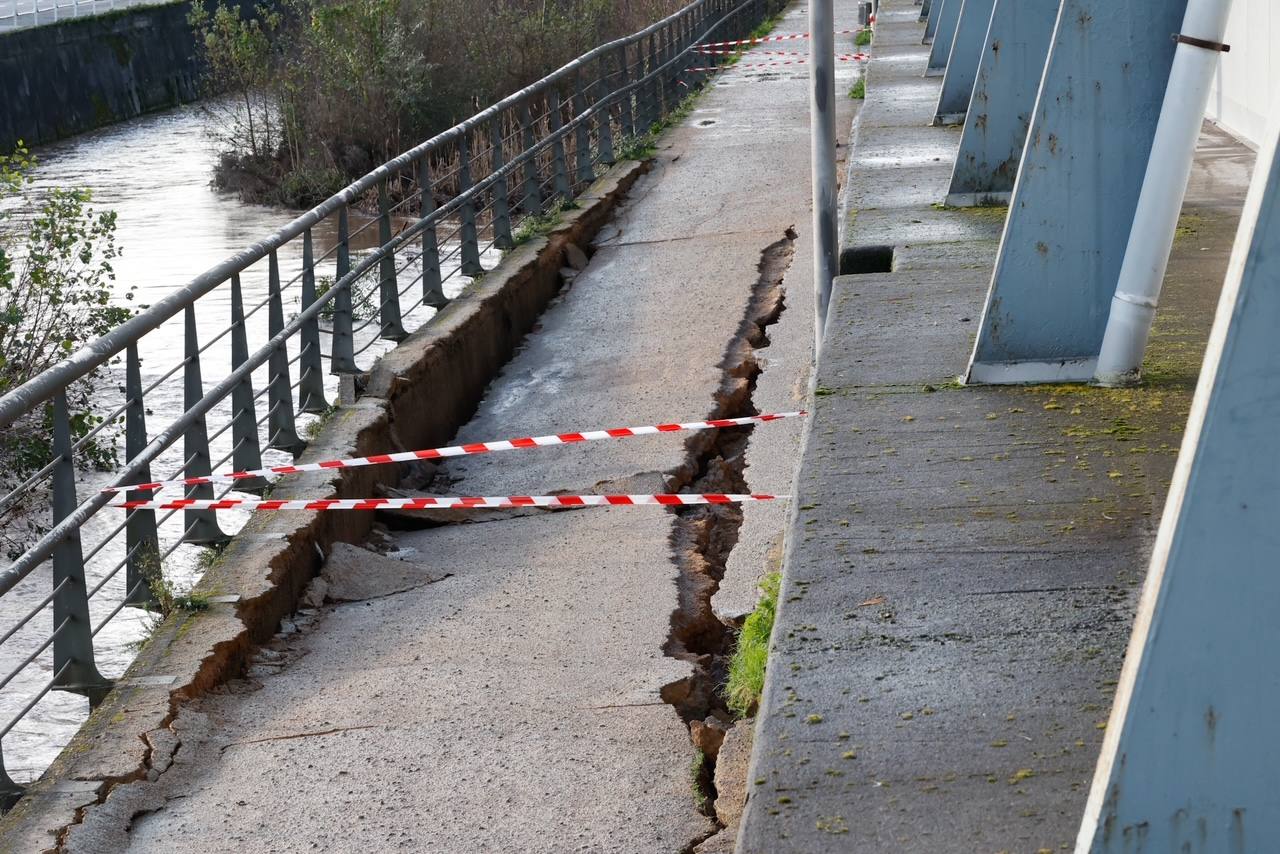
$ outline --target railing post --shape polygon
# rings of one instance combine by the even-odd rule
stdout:
[[[353,323],[351,288],[347,286],[340,289],[330,303],[332,310],[331,354],[330,369],[331,374],[360,373],[354,358]],[[348,208],[344,206],[338,213],[338,240],[334,286],[351,271]]]
[[[563,125],[560,96],[558,90],[553,86],[549,91],[547,96],[549,129],[553,139],[552,145],[554,178],[553,182],[554,194],[561,199],[569,199],[571,195],[568,178],[566,158],[563,137],[560,133]]]
[[[231,396],[232,465],[239,471],[254,470],[262,467],[254,393],[251,374],[247,374],[233,389]],[[231,327],[230,334],[231,370],[235,371],[248,360],[247,332],[245,325],[240,275],[232,274],[230,286],[231,306]],[[259,490],[265,486],[265,481],[256,477],[252,482],[246,481],[237,482],[237,489],[244,491]]]
[[[514,248],[511,227],[508,180],[504,175],[495,180],[492,190],[493,196],[493,231],[495,247],[501,250],[508,250]],[[506,164],[503,149],[503,134],[502,113],[490,121],[492,171],[499,172]]]
[[[162,570],[155,512],[150,510],[128,510],[126,517],[126,604],[145,608],[156,602],[150,583]],[[126,372],[125,455],[127,460],[135,459],[146,447],[148,443],[139,353],[136,342],[128,345],[126,353]],[[126,494],[126,500],[150,500],[153,492],[131,491]],[[136,475],[141,483],[152,480],[149,463]]]
[[[675,41],[672,52],[674,58],[681,55],[689,40],[689,22],[687,16],[682,16],[675,24]],[[683,98],[689,89],[689,75],[686,69],[690,66],[682,61],[677,63],[675,71],[675,82],[674,87],[678,97]]]
[[[646,75],[649,79],[646,110],[646,131],[657,125],[663,116],[662,101],[662,89],[660,77],[656,72],[659,65],[657,44],[659,36],[655,31],[648,38],[648,58]]]
[[[287,346],[283,342],[273,350],[268,363],[269,386],[268,391],[269,410],[268,419],[269,446],[298,455],[305,446],[296,431],[291,379]],[[278,255],[273,249],[269,255],[268,338],[275,338],[284,329],[284,321]]]
[[[682,99],[679,82],[681,72],[675,60],[677,55],[677,43],[679,39],[678,30],[679,22],[674,22],[667,25],[665,29],[666,35],[666,53],[664,59],[669,65],[667,77],[670,94],[669,108],[673,109]]]
[[[318,317],[303,321],[299,332],[300,350],[300,411],[310,413],[324,413],[328,408],[324,393],[322,360]],[[308,227],[303,236],[303,267],[301,285],[301,310],[305,312],[316,302],[316,290],[312,231]]]
[[[399,342],[408,336],[402,325],[400,308],[395,255],[393,250],[379,260],[379,298],[380,338]],[[386,247],[392,239],[391,213],[386,178],[378,183],[377,193],[379,212],[378,230],[380,247]]]
[[[485,271],[480,262],[475,205],[471,198],[467,198],[461,205],[461,261],[460,270],[463,275],[471,277],[482,275]],[[458,144],[459,166],[459,195],[467,195],[472,188],[470,142],[466,131],[459,136]]]
[[[631,77],[627,54],[627,46],[623,45],[617,52],[617,60],[619,72],[618,89],[627,89],[626,94],[620,101],[620,129],[623,136],[627,138],[635,137],[634,100],[637,92],[628,88],[631,82]]]
[[[602,76],[595,84],[596,97],[594,102],[602,107],[596,111],[599,157],[602,164],[611,165],[615,162],[612,127],[612,113],[611,98],[617,87],[616,78],[610,71],[612,63],[610,54],[601,57],[597,64]]]
[[[184,311],[185,332],[184,341],[185,352],[184,371],[184,410],[191,410],[204,396],[201,372],[197,325],[194,306],[189,304]],[[195,419],[184,431],[183,452],[185,463],[183,471],[186,478],[211,475],[211,463],[206,418],[202,415]],[[229,538],[217,525],[216,511],[200,510],[184,510],[185,542],[201,545],[218,545],[227,542]],[[214,490],[211,484],[187,486],[184,497],[196,499],[214,498]]]
[[[95,663],[80,531],[78,527],[55,547],[52,556],[52,584],[56,592],[53,601],[53,619],[54,631],[53,654],[54,688],[88,696],[92,705],[97,705],[111,688],[111,683],[99,673]],[[52,478],[52,521],[55,526],[73,512],[78,505],[69,414],[65,390],[60,390],[53,400],[53,451],[56,457]]]
[[[536,214],[542,212],[542,198],[537,155],[532,155],[524,162],[523,171],[524,192],[520,207],[524,212]],[[523,151],[528,152],[532,150],[537,142],[528,101],[526,100],[519,103],[517,115],[521,127]]]
[[[520,209],[527,214],[540,214],[543,209],[543,191],[538,176],[538,154],[525,159],[525,196],[520,202]],[[538,136],[535,132],[529,107],[529,101],[525,100],[516,109],[516,116],[520,121],[521,143],[525,151],[531,151],[538,142]]]
[[[443,308],[449,301],[443,292],[436,224],[432,222],[424,227],[422,233],[422,256],[423,304],[438,309]],[[433,192],[433,183],[430,172],[428,155],[424,155],[418,165],[418,180],[420,191],[420,214],[424,219],[435,213],[436,207]]]
[[[576,182],[585,185],[594,180],[594,168],[591,150],[590,131],[590,117],[575,125],[575,138]],[[572,105],[572,116],[575,120],[586,113],[588,106],[583,71],[578,71],[574,77],[575,90]]]
[[[662,69],[656,76],[659,91],[657,121],[661,122],[667,115],[674,103],[669,76],[669,71],[666,67],[669,52],[667,44],[669,36],[667,28],[663,27],[654,35],[657,40],[655,66]]]
[[[7,811],[15,805],[25,792],[25,787],[12,780],[4,766],[2,745],[0,745],[0,811]]]

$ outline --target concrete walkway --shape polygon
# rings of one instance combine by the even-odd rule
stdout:
[[[340,547],[311,595],[324,603],[290,623],[239,684],[181,709],[164,744],[153,744],[152,780],[119,786],[66,835],[66,851],[223,852],[377,851],[686,852],[719,829],[694,800],[688,719],[713,714],[714,652],[726,644],[727,626],[709,615],[721,572],[729,572],[718,609],[727,616],[751,608],[755,581],[779,549],[787,508],[772,506],[742,514],[619,509],[472,517],[475,523],[396,530],[364,552]],[[457,437],[464,441],[800,407],[807,387],[812,335],[807,74],[802,70],[777,75],[734,69],[717,78],[686,122],[665,137],[652,169],[600,237],[592,257],[490,389],[476,417]],[[567,491],[650,492],[743,480],[753,490],[787,491],[798,459],[801,424],[783,422],[746,436],[664,436],[455,461],[433,473],[432,490],[472,495]],[[805,11],[793,5],[779,29],[803,32]],[[854,24],[856,2],[837,2],[840,28]],[[847,90],[857,69],[845,66],[840,84]],[[846,128],[855,104],[841,101]]]
[[[851,153],[848,246],[895,246],[893,271],[838,278],[818,381],[818,397],[796,494],[798,507],[750,779],[754,782],[738,848],[740,854],[820,852],[1057,852],[1073,848],[1154,535],[1246,189],[1252,154],[1217,130],[1204,137],[1140,390],[1107,390],[1084,387],[958,388],[994,263],[1004,210],[941,210],[958,142],[956,129],[929,127],[941,78],[925,78],[918,8],[908,0],[889,0],[881,5],[864,106]]]

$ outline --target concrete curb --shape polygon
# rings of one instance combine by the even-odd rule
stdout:
[[[175,742],[169,727],[179,707],[242,673],[255,647],[272,637],[282,618],[295,611],[302,592],[336,542],[358,542],[368,535],[374,513],[297,513],[254,516],[205,574],[195,589],[213,600],[207,611],[175,614],[159,626],[120,681],[51,766],[0,823],[0,853],[55,850],[65,829],[80,820],[82,807],[104,801],[114,786],[158,775],[164,768],[152,768],[153,743]],[[304,461],[379,453],[391,448],[424,447],[446,443],[473,414],[485,391],[561,287],[560,271],[568,245],[586,246],[647,166],[641,162],[620,162],[582,194],[557,228],[514,249],[500,263],[373,367],[365,393],[355,405],[340,408],[300,459]],[[399,471],[393,467],[370,467],[305,475],[282,482],[272,497],[357,497],[373,495],[376,485],[396,485]]]

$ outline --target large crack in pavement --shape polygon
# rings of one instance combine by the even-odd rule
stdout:
[[[739,505],[710,505],[678,509],[672,536],[673,557],[679,568],[678,604],[671,617],[671,632],[663,653],[694,666],[691,675],[662,687],[661,698],[673,706],[688,727],[696,753],[692,782],[702,812],[715,821],[717,829],[685,850],[691,851],[724,828],[716,816],[715,770],[719,749],[733,720],[720,690],[725,681],[738,627],[719,620],[711,604],[725,573],[728,557],[737,542],[744,514]],[[757,353],[769,346],[768,328],[777,322],[785,308],[784,277],[794,258],[796,232],[788,227],[783,238],[765,247],[758,265],[758,274],[746,315],[721,364],[724,376],[712,418],[728,418],[759,414],[753,402],[753,392],[764,369]],[[675,478],[684,492],[749,493],[746,453],[750,426],[699,433],[686,440],[687,462]]]

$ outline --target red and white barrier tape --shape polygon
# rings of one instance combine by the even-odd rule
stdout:
[[[750,54],[752,57],[761,56],[791,56],[808,57],[810,52],[804,51],[786,51],[767,50],[763,51],[754,51]],[[704,55],[718,55],[747,56],[743,52],[734,50],[724,49],[699,49],[697,52]]]
[[[698,67],[692,67],[685,70],[689,72],[707,73],[731,69],[749,69],[772,68],[808,64],[808,59],[796,59],[792,60],[757,63],[742,63],[734,65]],[[870,58],[864,54],[853,54],[851,55],[839,55],[835,57],[837,61],[862,61]]]
[[[235,509],[261,511],[322,511],[345,510],[367,511],[393,509],[408,510],[443,509],[510,509],[524,507],[660,506],[680,506],[772,501],[790,497],[765,494],[655,494],[651,495],[575,495],[483,497],[437,496],[410,498],[332,499],[306,500],[234,499],[185,499],[115,502],[106,506],[128,510],[222,510]]]
[[[797,40],[805,40],[810,38],[810,33],[796,33],[794,34],[782,34],[719,42],[705,43],[695,46],[699,48],[717,48],[752,45],[771,42]],[[859,30],[837,30],[834,35],[855,35]]]
[[[805,410],[723,419],[577,432],[485,442],[429,449],[273,467],[246,471],[236,471],[206,476],[103,488],[102,492],[109,494],[131,491],[155,491],[167,487],[223,483],[274,475],[286,475],[299,473],[480,454],[496,451],[541,447],[672,432],[726,428],[764,423],[807,415]]]

